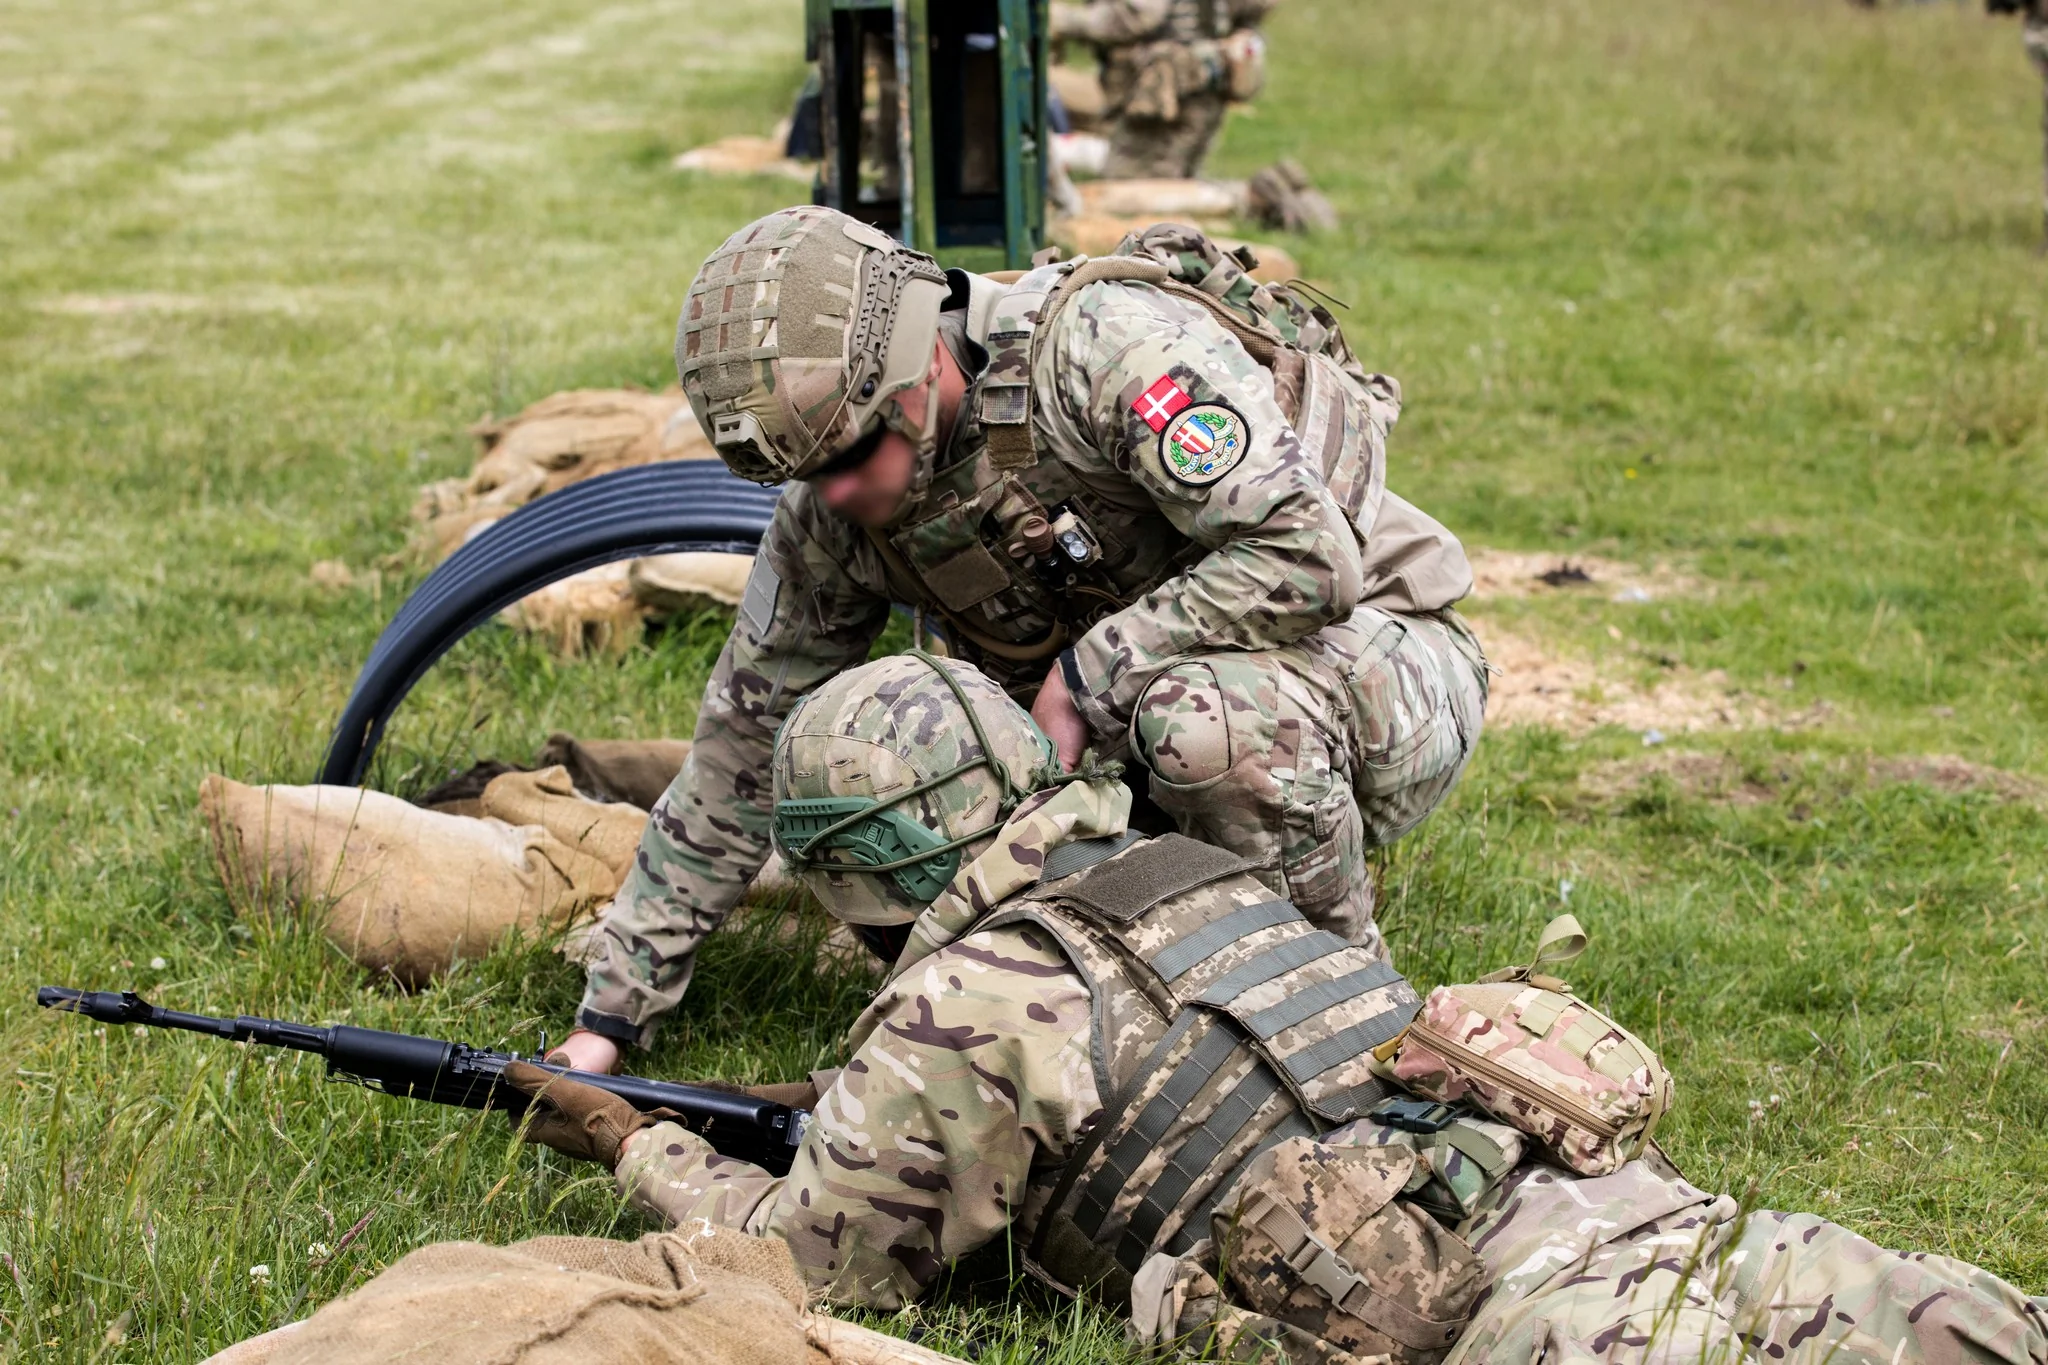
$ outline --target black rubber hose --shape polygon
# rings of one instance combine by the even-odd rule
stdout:
[[[627,469],[583,481],[522,507],[468,541],[429,575],[401,606],[372,649],[331,740],[319,780],[325,784],[360,784],[391,715],[432,664],[475,627],[530,593],[586,569],[624,558],[687,551],[753,553],[769,525],[779,493],[736,478],[716,459],[659,463]]]

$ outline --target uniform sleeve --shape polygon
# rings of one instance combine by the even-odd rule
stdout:
[[[705,689],[690,756],[653,811],[629,874],[593,933],[579,1025],[621,1041],[651,1042],[654,1019],[677,1006],[688,984],[698,944],[721,923],[769,856],[770,762],[775,732],[798,698],[838,672],[863,660],[885,623],[889,603],[880,585],[855,572],[851,532],[822,509],[807,487],[793,484],[782,498],[752,569],[734,627]]]
[[[1041,929],[1022,927],[969,935],[892,982],[855,1027],[864,1040],[820,1104],[788,1177],[776,1178],[751,1165],[716,1157],[702,1140],[669,1123],[630,1142],[616,1172],[623,1196],[673,1227],[698,1219],[786,1240],[808,1281],[835,1302],[890,1311],[918,1297],[950,1262],[998,1236],[1014,1219],[1034,1167],[1062,1162],[1102,1110],[1091,1058],[1090,996],[1083,982]]]
[[[1055,438],[1081,442],[1132,478],[1177,529],[1209,552],[1181,575],[1100,622],[1076,643],[1067,677],[1077,704],[1099,736],[1120,735],[1145,685],[1167,662],[1187,653],[1276,648],[1348,616],[1358,600],[1363,574],[1360,547],[1350,524],[1274,401],[1270,374],[1201,306],[1140,284],[1102,283],[1088,288],[1068,304],[1038,363],[1040,391],[1058,394],[1051,418]]]
[[[1089,0],[1085,3],[1055,3],[1051,8],[1050,27],[1052,36],[1059,39],[1075,39],[1109,46],[1124,45],[1153,38],[1164,28],[1171,10],[1171,0]]]

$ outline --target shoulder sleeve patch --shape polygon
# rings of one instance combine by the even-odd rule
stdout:
[[[1165,470],[1178,482],[1192,486],[1207,486],[1220,480],[1242,461],[1251,441],[1247,419],[1225,403],[1211,401],[1184,407],[1160,428],[1160,453]]]
[[[758,638],[766,636],[773,622],[778,604],[781,582],[766,553],[757,553],[745,587],[740,608],[740,615]]]
[[[1132,406],[1132,410],[1155,432],[1162,432],[1173,417],[1187,407],[1191,401],[1188,395],[1170,375],[1163,376],[1142,392]]]

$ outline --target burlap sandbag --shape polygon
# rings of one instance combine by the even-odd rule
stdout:
[[[446,557],[478,524],[498,517],[542,495],[602,473],[663,460],[705,458],[714,456],[685,400],[676,392],[650,394],[634,390],[576,390],[550,395],[505,421],[482,423],[472,429],[483,445],[479,460],[468,477],[437,481],[420,488],[412,516],[420,528],[414,544],[430,561]]]
[[[497,619],[512,628],[543,637],[556,653],[566,658],[623,654],[640,641],[649,612],[632,590],[630,562],[616,562],[589,569],[547,585],[503,610]]]
[[[645,811],[651,810],[679,772],[691,749],[691,741],[667,739],[639,740],[590,740],[559,732],[551,734],[537,756],[536,767],[565,766],[576,790],[598,800],[628,803]]]
[[[752,555],[725,553],[685,552],[641,558],[632,562],[628,582],[633,595],[655,617],[680,615],[715,607],[738,607],[753,563]]]
[[[411,985],[422,984],[457,958],[480,956],[509,931],[553,932],[594,911],[615,892],[620,877],[606,862],[551,834],[546,827],[442,814],[378,792],[334,786],[248,786],[211,774],[201,784],[200,804],[221,878],[242,913],[267,913],[286,907],[320,913],[327,938],[357,963]]]
[[[270,1353],[270,1365],[355,1365],[364,1361],[415,1361],[433,1365],[784,1365],[828,1360],[808,1344],[800,1320],[803,1292],[785,1244],[722,1230],[693,1243],[673,1234],[651,1234],[632,1244],[592,1238],[546,1237],[500,1248],[461,1242],[432,1245],[409,1254],[355,1292],[322,1308]]]
[[[357,1290],[291,1327],[250,1339],[215,1356],[206,1365],[353,1365],[365,1361],[411,1361],[434,1365],[913,1365],[965,1365],[949,1356],[867,1329],[803,1311],[804,1287],[785,1243],[706,1226],[692,1235],[653,1233],[631,1243],[592,1238],[543,1237],[501,1248],[461,1242],[432,1245],[410,1254]]]
[[[616,881],[622,878],[632,863],[648,819],[648,811],[629,804],[591,801],[578,794],[567,767],[555,765],[530,772],[509,772],[494,778],[480,797],[481,816],[515,826],[541,826],[556,839],[603,864]]]

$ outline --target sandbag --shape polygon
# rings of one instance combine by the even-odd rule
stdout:
[[[622,879],[632,863],[649,816],[646,810],[630,804],[593,801],[580,796],[566,767],[556,764],[530,772],[507,772],[491,780],[480,797],[481,817],[515,826],[539,826],[564,844],[604,864],[615,880]]]
[[[360,1361],[431,1359],[435,1365],[659,1365],[966,1365],[957,1359],[866,1328],[804,1311],[805,1289],[785,1243],[706,1226],[692,1234],[654,1233],[632,1242],[550,1235],[499,1248],[473,1243],[441,1243],[414,1251],[356,1291],[321,1308],[310,1319],[230,1347],[205,1365],[353,1365]]]
[[[621,561],[602,565],[557,581],[518,601],[499,614],[500,621],[514,628],[542,636],[558,654],[571,659],[588,655],[622,655],[641,639],[648,611],[632,590],[630,562]]]
[[[537,765],[543,767],[559,764],[566,768],[576,790],[596,800],[624,802],[649,811],[678,774],[691,748],[691,741],[667,739],[639,740],[586,740],[558,731],[550,735],[537,756]]]
[[[808,1344],[800,1322],[803,1289],[785,1245],[727,1230],[689,1240],[673,1234],[651,1234],[632,1244],[595,1238],[545,1237],[503,1248],[458,1242],[432,1245],[411,1253],[351,1294],[323,1307],[271,1352],[269,1365],[352,1365],[365,1360],[431,1360],[437,1365],[793,1365],[830,1359]]]
[[[651,394],[635,390],[576,390],[550,395],[506,420],[481,423],[471,429],[483,445],[480,457],[468,477],[436,481],[420,488],[412,514],[418,526],[414,548],[432,562],[448,555],[477,527],[543,495],[596,475],[660,460],[709,458],[715,456],[682,395],[675,392]]]
[[[552,933],[594,911],[615,892],[620,878],[605,862],[552,835],[546,827],[442,814],[378,792],[333,786],[248,786],[211,774],[201,784],[200,805],[221,879],[241,914],[272,913],[283,906],[320,915],[327,939],[359,964],[411,986],[425,983],[455,959],[481,956],[509,931]]]
[[[753,563],[752,555],[702,552],[681,552],[640,558],[630,563],[629,584],[632,594],[652,616],[664,617],[689,613],[715,607],[736,608],[740,603]]]

